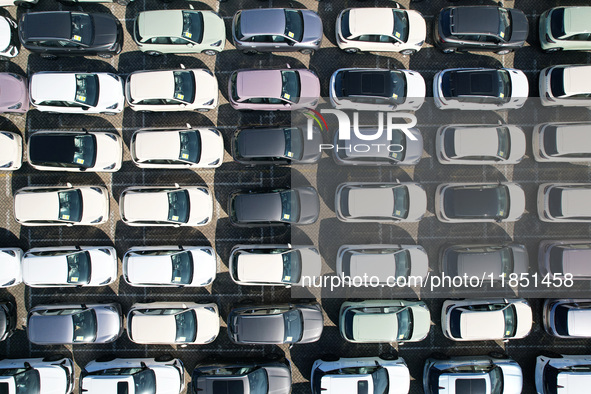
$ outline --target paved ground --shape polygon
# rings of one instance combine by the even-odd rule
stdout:
[[[390,1],[282,1],[230,0],[224,3],[175,1],[171,3],[137,0],[128,7],[105,3],[67,8],[52,0],[42,0],[35,10],[75,9],[114,13],[126,27],[124,53],[108,61],[96,58],[44,60],[23,50],[13,61],[0,65],[0,69],[29,75],[35,72],[55,70],[88,71],[110,71],[125,75],[135,70],[177,68],[181,63],[188,67],[205,67],[215,71],[220,87],[220,107],[209,113],[145,114],[126,109],[118,116],[45,115],[33,110],[23,117],[9,116],[0,119],[0,129],[20,132],[25,137],[38,130],[71,129],[106,130],[119,132],[125,141],[124,166],[114,175],[42,173],[25,164],[20,170],[0,178],[0,245],[27,248],[42,246],[82,244],[115,245],[120,257],[130,246],[174,244],[212,245],[218,254],[219,274],[210,288],[194,290],[131,288],[121,280],[106,288],[86,289],[33,290],[21,285],[0,292],[1,297],[14,299],[18,305],[20,329],[12,338],[0,344],[0,354],[12,357],[37,356],[58,352],[73,356],[78,367],[101,355],[114,353],[120,356],[155,356],[168,352],[184,360],[188,377],[195,365],[207,355],[215,353],[230,357],[267,354],[279,350],[272,346],[251,347],[231,345],[223,328],[214,344],[201,347],[142,346],[131,343],[125,335],[114,344],[105,346],[47,347],[33,346],[28,342],[23,328],[27,309],[34,305],[52,301],[92,301],[115,299],[127,310],[135,302],[210,299],[218,303],[224,321],[232,305],[245,298],[258,302],[284,302],[290,300],[290,291],[281,289],[239,287],[230,280],[227,270],[229,251],[237,243],[311,242],[319,248],[323,258],[323,273],[334,271],[336,251],[344,243],[420,243],[428,250],[432,271],[437,272],[437,252],[444,243],[515,241],[526,245],[530,255],[530,272],[535,272],[537,242],[543,238],[585,238],[591,236],[591,227],[587,225],[547,225],[537,219],[535,197],[538,183],[557,181],[591,182],[589,166],[535,164],[531,158],[531,130],[536,123],[552,120],[590,120],[589,112],[583,109],[567,111],[541,109],[536,99],[530,100],[522,110],[500,113],[444,113],[427,103],[417,114],[425,142],[423,160],[415,168],[396,169],[338,168],[327,154],[317,165],[294,168],[246,168],[231,162],[230,140],[236,126],[255,124],[280,124],[290,121],[288,116],[263,113],[238,114],[227,103],[226,88],[230,72],[240,68],[261,67],[304,66],[315,70],[322,83],[322,96],[328,96],[328,81],[333,71],[342,67],[402,67],[419,71],[427,82],[429,95],[432,76],[442,68],[468,66],[507,66],[523,70],[530,79],[530,97],[537,97],[537,73],[548,65],[591,62],[591,54],[583,53],[545,55],[539,50],[535,30],[538,14],[556,4],[571,5],[588,3],[584,1],[517,0],[504,2],[505,6],[523,9],[530,20],[530,38],[526,47],[514,54],[505,56],[470,54],[444,55],[432,47],[430,37],[424,49],[410,58],[394,54],[346,54],[335,47],[334,22],[340,9],[353,6],[393,6]],[[151,58],[139,52],[129,34],[135,16],[141,10],[187,8],[190,3],[197,9],[216,9],[225,19],[228,33],[233,13],[239,9],[266,6],[316,9],[324,21],[325,37],[321,49],[311,56],[295,54],[248,56],[238,53],[228,41],[224,52],[215,57],[182,55]],[[65,184],[107,185],[111,193],[111,219],[104,225],[93,228],[27,228],[18,226],[12,215],[12,194],[19,188],[30,185]],[[224,134],[226,145],[225,163],[218,170],[182,171],[139,170],[130,160],[128,145],[132,132],[141,127],[179,127],[188,122],[195,126],[217,126]],[[206,227],[190,229],[138,228],[128,227],[120,221],[117,203],[122,190],[129,185],[163,185],[175,182],[182,184],[206,184],[215,192],[215,221]],[[534,312],[534,329],[529,337],[509,343],[454,343],[441,336],[439,317],[442,299],[452,294],[436,294],[436,299],[422,292],[432,312],[433,326],[429,337],[421,343],[403,345],[399,353],[408,361],[413,381],[410,392],[421,393],[422,363],[431,351],[444,351],[453,354],[481,354],[502,348],[521,364],[525,373],[524,393],[533,393],[533,367],[537,353],[544,348],[567,353],[589,353],[591,342],[554,339],[543,333],[541,325],[541,300],[530,299]],[[396,179],[418,181],[424,186],[429,197],[428,213],[421,223],[403,226],[351,224],[341,223],[334,216],[334,190],[339,183],[346,181],[391,181]],[[441,166],[434,157],[434,132],[442,124],[485,122],[497,123],[498,119],[521,125],[528,136],[527,158],[517,166]],[[273,229],[251,230],[230,227],[226,211],[227,195],[234,190],[304,183],[315,185],[321,197],[321,219],[315,225],[289,231]],[[452,181],[480,182],[514,180],[525,188],[527,199],[526,214],[518,223],[502,225],[490,224],[451,225],[438,222],[434,216],[433,197],[437,184]],[[390,345],[353,345],[341,340],[336,326],[341,299],[333,298],[325,289],[314,292],[325,308],[325,331],[319,343],[282,349],[293,362],[294,393],[310,392],[308,380],[312,362],[321,354],[332,353],[344,356],[374,355],[390,350]],[[411,8],[421,11],[430,26],[437,11],[448,3],[442,0],[410,3]],[[24,12],[11,7],[2,11],[15,17]],[[577,285],[579,295],[589,290],[588,285]],[[473,0],[473,4],[489,4],[493,2]]]

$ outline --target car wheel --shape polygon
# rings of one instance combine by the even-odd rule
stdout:
[[[502,359],[507,359],[510,357],[506,354],[501,352],[493,351],[494,352],[489,352],[489,354],[488,354],[491,358]]]
[[[541,356],[549,358],[563,358],[563,356],[557,353],[549,351],[542,351],[541,353],[540,351],[540,356]]]
[[[456,49],[452,48],[446,48],[441,51],[445,54],[454,53],[456,52]]]
[[[200,53],[202,53],[209,56],[215,56],[217,52],[213,50],[205,50]]]
[[[35,4],[31,2],[23,1],[16,1],[14,2],[15,6],[16,6],[29,9],[33,7]]]
[[[157,362],[169,362],[173,360],[173,359],[172,355],[167,354],[156,357],[155,360]]]
[[[404,50],[400,52],[403,55],[408,55],[406,56],[412,55],[416,53],[416,50],[410,49],[406,49],[408,50]]]
[[[326,362],[335,362],[339,360],[339,357],[333,354],[325,354],[320,357],[320,360]]]
[[[65,356],[61,354],[55,354],[43,358],[42,362],[54,362],[63,359]]]
[[[98,56],[102,58],[109,59],[113,57],[113,54],[109,53],[99,53]]]
[[[496,54],[501,55],[505,55],[510,53],[512,51],[508,49],[503,49],[505,50],[500,50],[496,52]]]
[[[277,353],[271,353],[265,356],[265,358],[266,360],[271,361],[276,361],[281,359],[282,357],[282,355]]]
[[[247,55],[254,55],[258,54],[258,52],[254,50],[243,50],[243,53]]]
[[[383,353],[379,355],[379,358],[383,360],[394,360],[398,358],[398,354],[394,352],[386,352],[388,353]]]
[[[158,56],[162,55],[162,53],[157,51],[147,51],[145,52],[147,55],[154,56]]]
[[[115,0],[117,4],[124,6],[130,5],[128,4],[132,1],[130,0]]]
[[[314,50],[310,49],[304,49],[300,50],[300,53],[306,55],[312,55],[314,52]]]
[[[346,53],[353,54],[357,53],[360,51],[356,48],[348,48],[344,50]]]
[[[112,361],[117,358],[113,355],[104,355],[99,357],[94,361],[99,362],[108,362]]]
[[[430,355],[430,359],[431,358],[438,360],[449,360],[450,358],[451,357],[443,353],[439,352],[435,352]]]
[[[41,57],[45,59],[53,60],[57,59],[57,56],[52,54],[42,53],[41,52],[40,57]]]

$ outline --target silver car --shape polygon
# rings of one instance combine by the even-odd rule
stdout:
[[[540,242],[538,250],[538,264],[541,275],[550,275],[551,278],[564,277],[565,274],[571,274],[573,279],[591,280],[591,240],[553,240],[544,240]]]
[[[543,312],[543,322],[544,330],[550,335],[560,338],[591,338],[591,326],[589,323],[591,320],[591,299],[548,299],[544,301]]]
[[[575,222],[591,222],[591,205],[588,203],[591,198],[591,183],[545,183],[539,186],[537,198],[537,207],[539,219],[545,222],[560,222],[564,223]]]
[[[591,122],[553,122],[551,123],[544,123],[536,125],[532,134],[532,149],[535,160],[539,162],[567,162],[574,163],[591,161],[591,139],[589,137],[591,130]]]

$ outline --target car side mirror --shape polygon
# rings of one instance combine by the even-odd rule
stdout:
[[[290,108],[291,106],[291,104],[290,103],[286,103],[283,105],[287,108]]]
[[[32,369],[32,367],[29,362],[24,362],[24,365],[26,369]]]
[[[147,364],[146,366],[145,362],[142,361],[140,364],[141,368],[146,369],[147,369]]]
[[[194,44],[190,43],[189,44],[188,42],[187,47],[192,48],[194,47]]]
[[[289,41],[287,42],[289,46],[294,46],[295,44],[295,42],[291,41]]]

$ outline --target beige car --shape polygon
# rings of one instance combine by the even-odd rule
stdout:
[[[559,65],[545,68],[540,72],[539,83],[539,93],[542,106],[548,106],[585,107],[591,107],[591,65]]]

